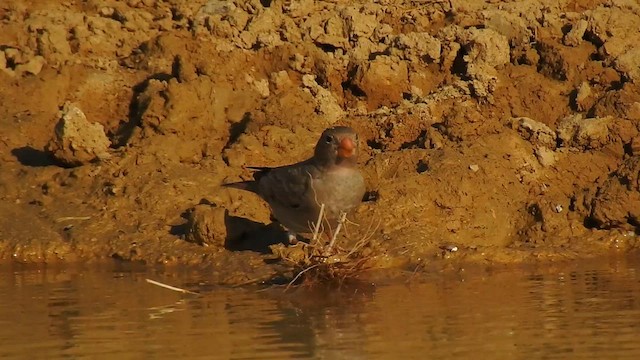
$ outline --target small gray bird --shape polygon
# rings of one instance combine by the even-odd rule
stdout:
[[[351,127],[337,126],[324,131],[317,143],[313,157],[301,162],[285,166],[272,168],[260,167],[252,167],[254,180],[229,184],[227,186],[255,192],[269,204],[275,218],[292,233],[312,233],[319,219],[321,208],[323,209],[323,223],[325,231],[332,237],[330,248],[339,231],[346,214],[360,203],[365,193],[365,182],[357,167],[358,139],[356,132]]]

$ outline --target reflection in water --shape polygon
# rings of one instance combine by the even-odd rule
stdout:
[[[203,296],[176,293],[145,283],[148,277],[179,286],[208,280],[203,274],[184,274],[86,269],[42,270],[0,270],[0,357],[61,358],[112,358],[116,356],[139,358],[186,358],[255,359],[315,358],[326,359],[413,358],[572,358],[638,358],[640,354],[640,302],[640,261],[636,258],[501,271],[471,270],[449,275],[427,274],[410,282],[336,290],[322,289],[299,289],[285,293],[280,289],[248,289],[208,288]]]

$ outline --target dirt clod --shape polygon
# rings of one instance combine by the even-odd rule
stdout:
[[[564,146],[577,147],[585,149],[597,149],[609,143],[610,137],[610,132],[609,128],[614,120],[610,117],[604,118],[591,118],[585,119],[579,114],[564,118],[558,125],[558,137]]]
[[[640,156],[633,156],[623,163],[612,175],[597,192],[592,201],[592,217],[602,228],[614,228],[619,227],[636,231],[640,230]]]
[[[85,115],[79,107],[73,103],[67,102],[64,105],[60,113],[59,121],[55,127],[54,137],[48,144],[46,149],[56,160],[67,166],[73,167],[82,165],[97,160],[105,160],[111,157],[108,150],[111,144],[109,140],[105,135],[103,126],[98,123],[90,123]]]
[[[187,224],[186,240],[197,244],[207,246],[213,246],[219,248],[223,248],[226,242],[235,240],[237,239],[229,239],[230,235],[226,233],[227,228],[226,223],[228,216],[228,210],[218,207],[214,207],[207,205],[198,205],[190,212]]]
[[[371,107],[388,106],[396,104],[402,99],[403,93],[409,91],[408,76],[408,68],[406,62],[397,60],[385,55],[381,55],[370,61],[363,61],[356,66],[356,71],[350,83],[366,96]]]

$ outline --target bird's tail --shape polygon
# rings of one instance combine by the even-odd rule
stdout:
[[[222,184],[223,187],[233,188],[252,192],[257,193],[258,189],[257,182],[252,180],[248,181],[243,181],[231,183]]]
[[[258,185],[260,178],[266,175],[272,168],[266,167],[246,167],[254,172],[252,173],[254,180],[243,181],[232,183],[223,184],[222,186],[234,188],[251,192],[258,193]]]

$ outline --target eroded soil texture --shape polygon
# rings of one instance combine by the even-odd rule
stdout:
[[[408,1],[373,1],[67,0],[4,0],[0,5],[0,259],[31,263],[121,259],[156,264],[187,264],[210,267],[224,282],[239,283],[274,273],[269,245],[281,242],[284,234],[271,220],[266,204],[251,193],[220,187],[223,183],[251,178],[247,166],[277,166],[308,158],[321,131],[332,125],[349,125],[360,133],[360,161],[369,189],[364,203],[350,218],[343,247],[367,238],[366,253],[374,267],[412,267],[437,261],[473,260],[500,263],[593,256],[614,249],[624,251],[637,246],[640,218],[640,5],[636,0]]]

